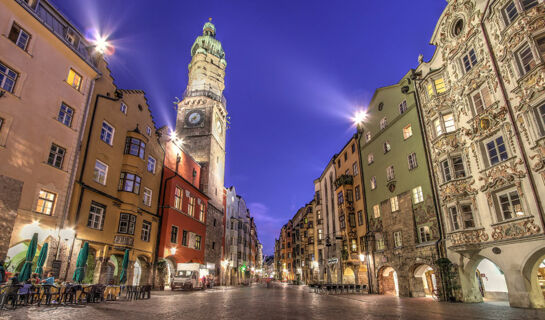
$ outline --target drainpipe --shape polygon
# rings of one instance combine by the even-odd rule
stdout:
[[[371,293],[373,292],[373,280],[374,266],[373,268],[373,272],[371,272],[369,257],[370,257],[369,252],[368,239],[369,229],[367,203],[366,196],[366,190],[364,178],[364,174],[361,148],[360,147],[360,143],[362,135],[362,131],[358,125],[356,136],[357,136],[356,141],[360,170],[360,184],[362,187],[362,194],[364,205],[364,212],[366,224],[365,229],[366,232],[364,236],[366,251],[367,252],[366,259],[368,279],[368,292]],[[373,258],[374,263],[374,255],[372,252]]]
[[[433,200],[439,232],[439,238],[435,243],[436,250],[440,258],[447,258],[444,233],[444,227],[442,221],[440,207],[437,202],[439,198],[438,189],[438,185],[432,170],[433,170],[430,150],[426,141],[430,141],[427,135],[425,124],[423,119],[421,107],[422,107],[419,97],[417,83],[419,75],[412,68],[412,74],[411,78],[414,82],[414,90],[413,94],[415,98],[417,112],[422,135],[422,140],[426,157],[426,164],[428,168],[428,177],[432,185]],[[446,276],[441,268],[439,271],[443,288],[442,292],[443,300],[447,301],[449,297],[446,291],[447,285]]]
[[[502,97],[507,106],[508,114],[513,127],[519,150],[522,156],[525,168],[528,174],[533,195],[536,202],[542,227],[545,227],[545,216],[541,201],[537,191],[535,180],[526,154],[524,151],[520,132],[515,120],[515,118],[510,101],[508,98],[507,91],[502,77],[499,70],[497,60],[491,46],[489,36],[484,21],[489,5],[490,0],[488,0],[480,22],[480,26],[483,34],[489,56],[492,62],[493,69],[501,89]]]
[[[102,76],[99,76],[92,80],[87,99],[85,106],[84,113],[80,126],[79,131],[77,142],[77,148],[70,173],[69,181],[64,204],[63,209],[63,214],[57,230],[58,242],[57,248],[55,256],[55,260],[57,260],[60,252],[60,247],[61,237],[60,232],[63,228],[68,215],[75,179],[77,169],[80,155],[81,143],[85,129],[85,126],[87,119],[93,91],[94,91],[95,82]]]
[[[163,201],[159,201],[157,207],[157,213],[162,212],[159,216],[158,230],[156,242],[156,248],[154,256],[154,262],[158,262],[158,254],[160,245],[159,245],[162,229],[162,221],[164,204],[164,200],[166,192],[163,195]],[[171,176],[168,180],[163,183],[164,173],[164,167],[166,156],[166,152],[164,148],[159,139],[159,145],[163,151],[163,159],[161,171],[161,182],[159,191],[159,195],[164,192],[163,185],[166,189],[166,182],[172,178]],[[156,268],[152,268],[152,287],[155,288]],[[176,167],[178,167],[179,160],[177,159]]]

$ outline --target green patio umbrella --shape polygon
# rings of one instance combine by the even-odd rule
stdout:
[[[123,259],[122,268],[120,276],[120,284],[124,284],[127,280],[127,270],[129,262],[129,249],[126,249],[124,255]]]
[[[19,282],[23,282],[29,279],[31,275],[32,263],[33,260],[35,256],[37,248],[38,237],[38,233],[34,233],[32,238],[29,244],[26,255],[25,262],[21,271],[18,278]]]
[[[45,243],[42,247],[37,262],[37,266],[35,272],[36,273],[39,275],[39,278],[42,278],[43,270],[43,266],[45,262],[47,256],[48,248],[48,243]]]
[[[88,242],[85,242],[83,246],[80,250],[78,256],[76,265],[76,269],[73,276],[73,280],[78,283],[82,282],[85,276],[85,271],[84,269],[88,258],[89,246]]]

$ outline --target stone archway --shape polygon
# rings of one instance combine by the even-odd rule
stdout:
[[[529,306],[531,308],[545,308],[545,247],[540,249],[539,249],[530,255],[523,265],[522,274],[528,294]]]
[[[412,268],[413,272],[410,278],[410,292],[412,297],[430,297],[439,295],[437,294],[438,287],[436,275],[433,268],[427,264],[420,264]]]
[[[385,267],[380,268],[378,272],[379,295],[380,294],[398,296],[399,294],[399,290],[397,273],[392,267],[388,266],[383,266]]]
[[[137,286],[141,284],[142,270],[142,266],[138,258],[137,258],[134,263],[133,266],[133,274],[132,285],[133,285]]]
[[[367,266],[363,264],[360,264],[359,268],[357,269],[358,277],[358,284],[364,285],[368,285],[368,279]]]
[[[342,283],[345,284],[354,284],[356,283],[355,274],[352,268],[353,267],[346,267],[343,272],[343,279]]]
[[[503,272],[498,265],[486,258],[484,258],[477,264],[475,275],[477,284],[485,301],[489,300],[498,301],[496,300],[508,301],[508,290],[506,280]]]

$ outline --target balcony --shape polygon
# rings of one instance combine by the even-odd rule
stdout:
[[[351,175],[342,174],[339,178],[335,180],[335,184],[336,188],[337,189],[345,185],[353,185],[353,176]]]
[[[226,107],[226,100],[224,96],[220,94],[217,94],[214,90],[210,85],[206,86],[203,85],[202,87],[191,90],[185,90],[184,95],[183,93],[183,98],[190,97],[199,97],[204,96],[219,102],[225,107]]]

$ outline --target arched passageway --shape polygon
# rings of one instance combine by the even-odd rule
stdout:
[[[142,267],[138,257],[134,263],[133,274],[133,279],[132,284],[137,286],[140,285],[142,273]]]
[[[476,283],[484,301],[508,301],[508,290],[507,285],[503,271],[495,263],[488,259],[483,258],[477,266],[475,273]]]
[[[399,290],[397,272],[391,267],[382,267],[379,271],[378,275],[379,289],[379,294],[399,296]]]
[[[529,307],[536,308],[545,308],[545,247],[535,252],[526,260],[522,271],[526,289],[528,292]]]
[[[430,266],[426,264],[415,266],[413,276],[410,281],[411,287],[411,297],[429,297],[438,296],[438,292],[437,279],[434,270]]]

